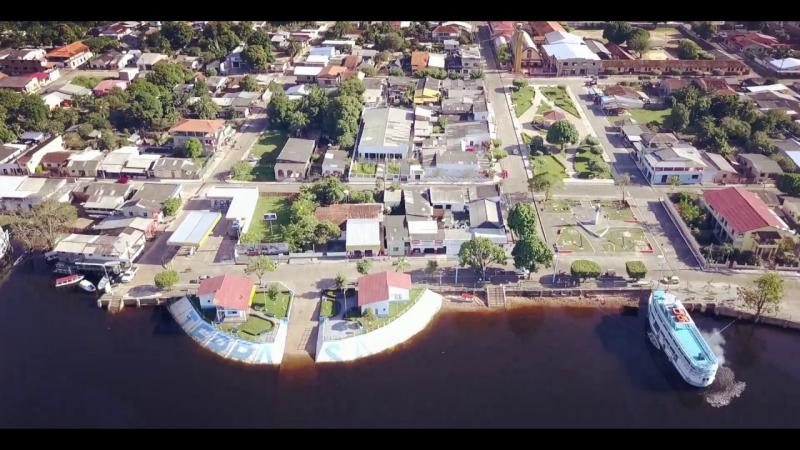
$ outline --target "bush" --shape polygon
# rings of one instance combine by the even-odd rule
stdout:
[[[499,160],[507,157],[509,155],[508,154],[507,150],[503,149],[496,149],[491,152],[492,158],[496,160]]]
[[[358,273],[365,275],[368,273],[371,267],[371,261],[367,259],[363,259],[359,261],[358,261],[356,265]]]
[[[595,278],[599,277],[601,273],[601,269],[599,265],[593,261],[585,260],[577,260],[572,263],[570,269],[571,275],[580,279]]]
[[[590,148],[590,152],[593,154],[598,155],[602,154],[602,147],[601,147],[598,145],[594,145]]]
[[[529,145],[531,150],[533,151],[537,151],[541,153],[545,148],[544,140],[541,136],[537,135],[533,136],[531,140]]]
[[[669,70],[669,74],[674,75],[681,75],[682,73],[683,72],[679,69],[677,68],[673,68]]]
[[[393,68],[389,69],[389,75],[394,76],[404,76],[404,73],[402,69],[397,67],[391,67]]]
[[[181,205],[181,197],[175,197],[171,198],[164,202],[163,208],[163,212],[165,216],[174,216],[180,207]]]
[[[662,71],[658,70],[653,70],[651,73],[652,75],[656,77],[660,77],[662,75]]]
[[[645,264],[641,261],[627,261],[626,264],[626,270],[630,278],[637,279],[645,278],[647,271]]]
[[[361,315],[363,317],[364,317],[368,318],[373,316],[373,312],[372,309],[368,308],[364,310],[363,311]]]
[[[512,83],[514,87],[518,90],[523,88],[527,86],[528,84],[527,80],[523,78],[515,78]]]
[[[599,144],[599,140],[596,137],[589,135],[584,139],[584,143],[588,145],[595,146]]]
[[[800,174],[785,173],[778,176],[776,180],[776,187],[782,192],[793,196],[800,195]]]
[[[277,298],[280,292],[279,288],[278,288],[277,284],[273,283],[271,284],[270,284],[266,292],[266,297],[270,300],[275,301]]]
[[[604,74],[609,75],[616,75],[618,74],[618,70],[615,68],[609,68],[604,71]]]
[[[160,289],[168,289],[175,285],[179,280],[179,276],[177,272],[173,270],[166,270],[158,273],[154,276],[154,282],[156,286]]]
[[[720,69],[713,69],[712,72],[713,75],[716,76],[722,76],[724,75],[724,71]]]

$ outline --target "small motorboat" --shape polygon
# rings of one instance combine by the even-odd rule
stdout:
[[[78,285],[81,289],[87,292],[94,292],[98,289],[97,288],[94,284],[89,281],[84,279],[79,282]]]
[[[61,287],[70,285],[75,284],[81,281],[86,277],[82,276],[84,275],[75,274],[57,278],[55,281],[55,287]]]
[[[97,289],[102,290],[106,290],[110,284],[110,280],[106,277],[105,276],[98,282],[97,287]]]

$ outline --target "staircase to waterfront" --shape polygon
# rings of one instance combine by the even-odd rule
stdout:
[[[505,308],[506,304],[506,299],[505,290],[504,286],[488,285],[490,286],[486,286],[487,303],[488,307],[493,308]]]

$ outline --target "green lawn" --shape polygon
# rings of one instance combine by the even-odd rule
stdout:
[[[631,209],[631,208],[619,201],[603,201],[601,204],[601,209],[604,214],[607,215],[610,220],[633,221],[635,218]]]
[[[339,313],[341,306],[339,302],[334,299],[328,298],[324,298],[320,306],[320,317],[332,317]]]
[[[281,225],[288,225],[289,217],[289,210],[290,206],[286,197],[278,196],[260,196],[257,203],[252,223],[248,232],[240,238],[243,243],[280,242],[282,238],[280,231]],[[263,220],[264,214],[268,212],[272,212],[277,214],[277,220],[272,222],[271,230],[269,222]]]
[[[574,170],[578,173],[579,177],[588,178],[589,170],[589,160],[595,160],[599,163],[603,163],[607,166],[609,165],[603,161],[602,154],[595,154],[590,151],[588,146],[584,146],[579,148],[574,161]],[[607,169],[595,176],[595,178],[611,178],[611,174],[610,169]]]
[[[560,249],[578,252],[583,251],[594,251],[588,239],[578,227],[565,227],[560,229],[556,243]]]
[[[100,82],[104,80],[104,78],[91,76],[77,76],[70,81],[70,84],[72,84],[83,87],[88,89],[92,89],[97,86]]]
[[[560,200],[552,199],[542,203],[542,207],[545,212],[558,213],[566,213],[570,212],[571,208],[569,200]]]
[[[520,133],[521,139],[524,145],[529,145],[532,139],[533,138],[529,135],[525,133]]]
[[[667,116],[671,115],[671,107],[663,110],[630,109],[629,112],[632,118],[640,125],[646,125],[652,121],[658,122],[659,126],[662,125]]]
[[[250,155],[260,157],[258,164],[252,169],[253,181],[275,181],[274,168],[274,163],[283,147],[288,139],[287,133],[282,130],[267,130],[260,136],[259,141],[250,149]]]
[[[217,328],[241,339],[252,341],[256,341],[258,337],[269,332],[274,328],[274,324],[270,321],[253,315],[249,315],[247,320],[243,323],[238,325],[224,324],[226,323],[217,324]]]
[[[548,104],[544,102],[540,102],[536,112],[537,115],[541,115],[548,111],[552,110],[552,107]]]
[[[512,102],[514,106],[516,116],[519,117],[527,111],[532,105],[535,93],[534,89],[530,86],[527,86],[521,89],[512,91],[511,96]]]
[[[288,316],[289,306],[291,295],[288,291],[283,291],[278,293],[277,297],[274,301],[268,298],[265,292],[257,292],[253,300],[253,308],[262,312],[268,316],[274,317],[277,319],[285,318]]]
[[[563,178],[567,178],[567,174],[564,168],[554,155],[540,155],[538,156],[532,156],[533,171],[534,175],[538,175],[542,173],[548,172],[559,175]]]
[[[623,252],[632,252],[647,249],[649,245],[645,236],[644,231],[640,228],[612,228],[604,236],[607,242],[603,244],[604,251]]]
[[[409,302],[390,302],[389,313],[386,317],[379,317],[375,316],[365,317],[359,317],[354,320],[358,321],[362,326],[363,332],[369,332],[381,327],[389,323],[409,309],[412,305],[418,301],[425,289],[421,288],[411,288],[409,295]]]
[[[352,174],[361,176],[374,177],[376,173],[377,169],[377,163],[365,162],[367,163],[352,162]],[[398,167],[399,170],[399,164]]]
[[[580,115],[576,107],[568,95],[565,86],[558,86],[556,87],[541,87],[542,94],[550,100],[557,106],[567,112],[580,119]]]

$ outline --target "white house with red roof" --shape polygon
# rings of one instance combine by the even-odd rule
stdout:
[[[384,316],[389,315],[390,302],[406,302],[410,300],[409,293],[412,285],[410,275],[404,273],[392,272],[387,271],[363,276],[358,279],[358,293],[357,304],[361,309],[362,314],[368,309],[378,316]]]
[[[251,304],[255,294],[255,284],[250,278],[232,275],[223,275],[204,280],[198,288],[197,295],[202,309],[209,309],[216,308],[217,322],[245,321]]]
[[[741,251],[751,251],[765,259],[772,257],[777,251],[779,242],[787,237],[795,239],[795,234],[784,221],[755,194],[736,186],[718,190],[708,190],[703,192],[702,201],[715,220],[714,233],[724,242],[731,242],[734,248]]]

